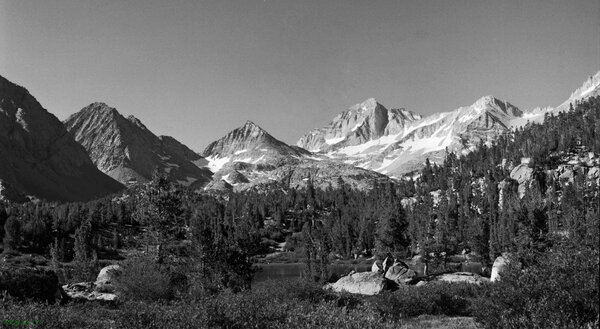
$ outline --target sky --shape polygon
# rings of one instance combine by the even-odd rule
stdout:
[[[388,0],[214,0],[0,0],[0,75],[28,89],[46,109],[62,120],[94,101],[104,101],[124,115],[134,115],[157,135],[171,135],[198,152],[231,130],[251,120],[284,142],[293,143],[310,130],[326,125],[339,112],[372,96],[388,108],[405,108],[423,115],[450,110],[471,104],[484,95],[494,95],[523,109],[560,104],[590,76],[600,70],[600,0],[469,0]]]

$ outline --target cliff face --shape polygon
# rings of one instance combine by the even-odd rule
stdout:
[[[121,190],[123,186],[101,172],[96,168],[83,147],[76,142],[56,117],[45,110],[25,88],[18,86],[0,76],[0,180],[5,187],[10,185],[11,194],[29,195],[49,200],[82,201],[98,198]]]

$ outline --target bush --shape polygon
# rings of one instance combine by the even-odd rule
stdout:
[[[427,314],[432,315],[465,316],[470,316],[473,308],[472,303],[478,296],[482,295],[487,286],[481,286],[465,283],[453,283],[435,282],[424,286],[419,287],[411,286],[400,286],[397,291],[386,293],[382,295],[373,297],[369,299],[372,306],[381,316],[387,319],[396,320]]]
[[[508,266],[508,270],[503,273],[500,282],[493,284],[489,292],[476,305],[475,312],[476,320],[489,328],[587,328],[598,327],[598,320],[599,308],[598,301],[599,259],[598,250],[581,248],[577,246],[562,245],[552,251],[532,257],[536,262],[525,266],[522,271],[516,266]]]
[[[116,279],[116,289],[120,296],[127,300],[143,300],[147,301],[166,300],[172,299],[174,295],[174,291],[169,273],[152,259],[150,256],[138,256],[127,260],[122,265],[122,272]]]

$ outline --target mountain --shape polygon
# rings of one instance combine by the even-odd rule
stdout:
[[[24,196],[29,195],[44,199],[66,201],[85,201],[102,197],[123,189],[122,185],[99,171],[90,159],[84,148],[75,141],[57,118],[42,107],[39,103],[26,89],[15,84],[0,76],[0,192],[4,198],[24,200]]]
[[[297,145],[306,147],[323,157],[393,176],[398,176],[420,168],[428,157],[435,161],[443,159],[446,148],[450,151],[460,151],[472,149],[482,142],[489,142],[499,135],[510,129],[512,120],[522,116],[522,111],[505,101],[498,100],[492,96],[484,96],[469,106],[459,108],[453,111],[435,114],[424,118],[412,112],[404,110],[388,110],[372,99],[356,105],[336,116],[328,126],[310,132],[299,140]]]
[[[165,174],[170,181],[194,188],[201,187],[210,180],[211,173],[203,167],[208,163],[205,159],[172,137],[166,136],[156,136],[138,119],[132,116],[124,117],[115,109],[103,103],[91,103],[80,111],[70,116],[64,123],[67,129],[75,139],[79,143],[86,149],[92,160],[101,171],[126,185],[145,182],[151,179],[156,170]]]
[[[209,162],[208,167],[214,172],[219,171],[224,165],[236,162],[244,163],[249,165],[276,166],[283,162],[296,160],[309,153],[301,148],[290,146],[285,143],[278,140],[253,122],[247,121],[243,126],[233,130],[220,139],[209,144],[202,154]]]
[[[389,110],[372,98],[352,107],[336,116],[330,124],[322,128],[313,130],[299,140],[297,145],[313,152],[323,152],[349,146],[353,146],[363,144],[369,141],[385,136],[399,133],[411,122],[421,119],[420,115],[403,109],[395,109]]]

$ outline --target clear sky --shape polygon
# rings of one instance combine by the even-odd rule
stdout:
[[[50,111],[62,120],[95,100],[106,102],[125,115],[133,114],[157,134],[171,135],[199,152],[209,143],[250,119],[284,142],[293,143],[311,129],[325,125],[339,112],[372,96],[387,107],[404,107],[424,115],[472,104],[479,97],[490,94],[524,108],[560,104],[589,76],[600,70],[600,0],[488,0],[391,1],[317,0],[111,0],[0,0],[0,75],[27,88]]]

